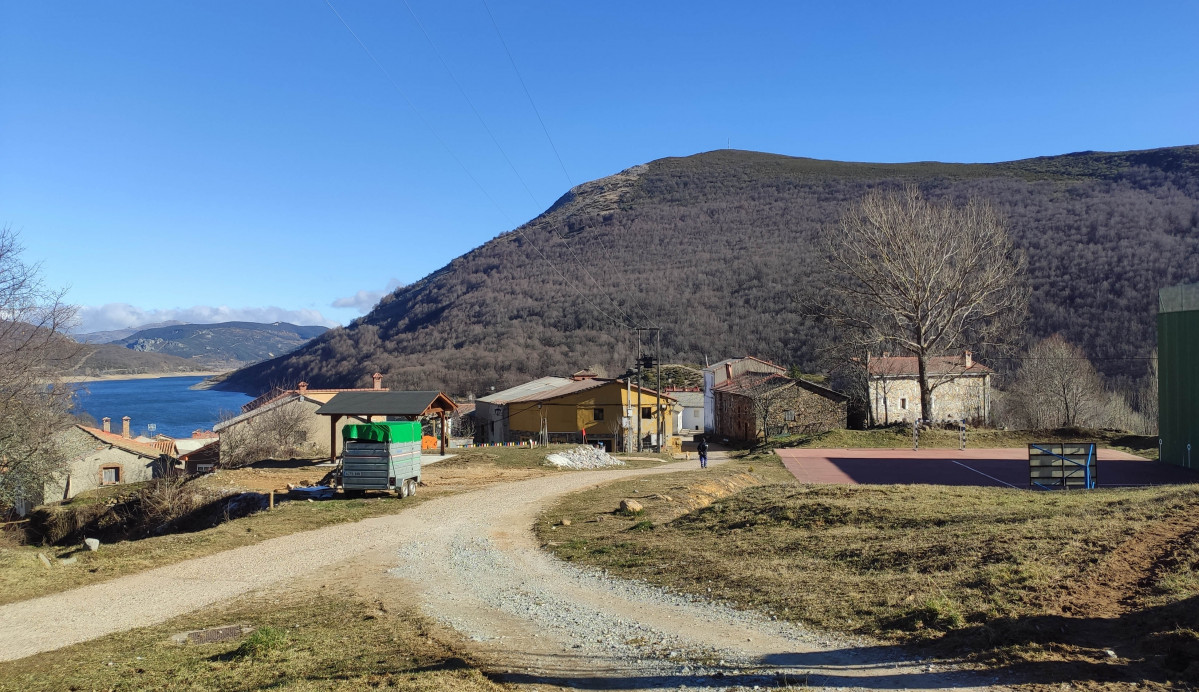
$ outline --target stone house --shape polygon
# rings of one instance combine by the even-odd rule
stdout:
[[[962,355],[929,357],[927,368],[932,394],[934,416],[939,420],[965,421],[985,425],[990,424],[991,382],[995,371],[975,361],[970,351],[965,351]],[[900,422],[910,423],[922,417],[917,358],[913,356],[885,356],[867,359],[868,390],[873,423],[883,425]]]
[[[82,492],[103,486],[146,481],[162,476],[174,461],[160,444],[139,442],[129,435],[129,416],[123,419],[123,434],[110,432],[110,418],[104,418],[102,429],[76,424],[62,434],[60,444],[70,458],[63,475],[46,483],[40,501],[44,503],[69,499]],[[29,498],[35,502],[40,498]]]
[[[703,382],[703,400],[704,414],[703,429],[706,434],[711,435],[717,434],[715,391],[717,387],[730,380],[749,374],[766,375],[786,375],[786,368],[751,356],[725,359],[705,368],[702,372]]]
[[[715,423],[712,436],[745,441],[786,434],[808,434],[846,427],[848,397],[838,392],[805,380],[793,379],[777,373],[761,373],[752,372],[724,380],[713,388]]]

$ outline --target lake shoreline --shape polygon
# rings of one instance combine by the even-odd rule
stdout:
[[[83,376],[79,375],[67,376],[63,378],[64,382],[72,383],[95,382],[126,380],[158,379],[176,377],[202,377],[207,378],[227,374],[232,371],[195,371],[193,372],[158,373],[122,374],[111,374],[95,376]]]

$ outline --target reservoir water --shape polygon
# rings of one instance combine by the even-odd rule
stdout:
[[[189,389],[206,378],[197,376],[144,379],[112,380],[78,383],[77,388],[76,411],[85,411],[99,421],[106,416],[112,418],[112,431],[120,432],[122,416],[131,417],[131,431],[136,435],[148,432],[148,425],[154,424],[154,434],[163,434],[173,437],[190,437],[193,430],[210,429],[219,421],[222,411],[238,413],[242,405],[249,402],[253,397],[238,392]]]

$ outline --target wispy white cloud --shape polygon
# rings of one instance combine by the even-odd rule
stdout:
[[[227,306],[196,306],[184,308],[146,310],[126,303],[110,303],[100,306],[81,306],[78,313],[79,326],[75,332],[83,333],[131,328],[147,324],[171,321],[202,324],[232,321],[242,321],[266,323],[277,322],[287,322],[299,325],[339,326],[339,322],[325,317],[320,311],[311,309],[291,310],[273,306],[234,308]]]
[[[352,308],[363,314],[367,312],[375,306],[381,298],[405,284],[393,278],[388,283],[384,290],[360,290],[352,296],[338,298],[331,303],[332,308]]]

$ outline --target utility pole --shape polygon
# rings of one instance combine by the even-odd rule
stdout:
[[[657,432],[657,452],[661,453],[663,449],[664,423],[665,414],[662,388],[661,365],[661,353],[660,328],[654,330],[656,339],[656,363],[657,369],[656,376],[658,425]]]
[[[642,398],[642,377],[641,379],[642,365],[641,329],[637,328],[637,339],[638,351],[636,368],[638,388],[637,409],[635,413],[637,422],[637,444],[636,448],[637,452],[642,452],[642,418],[641,414]]]

